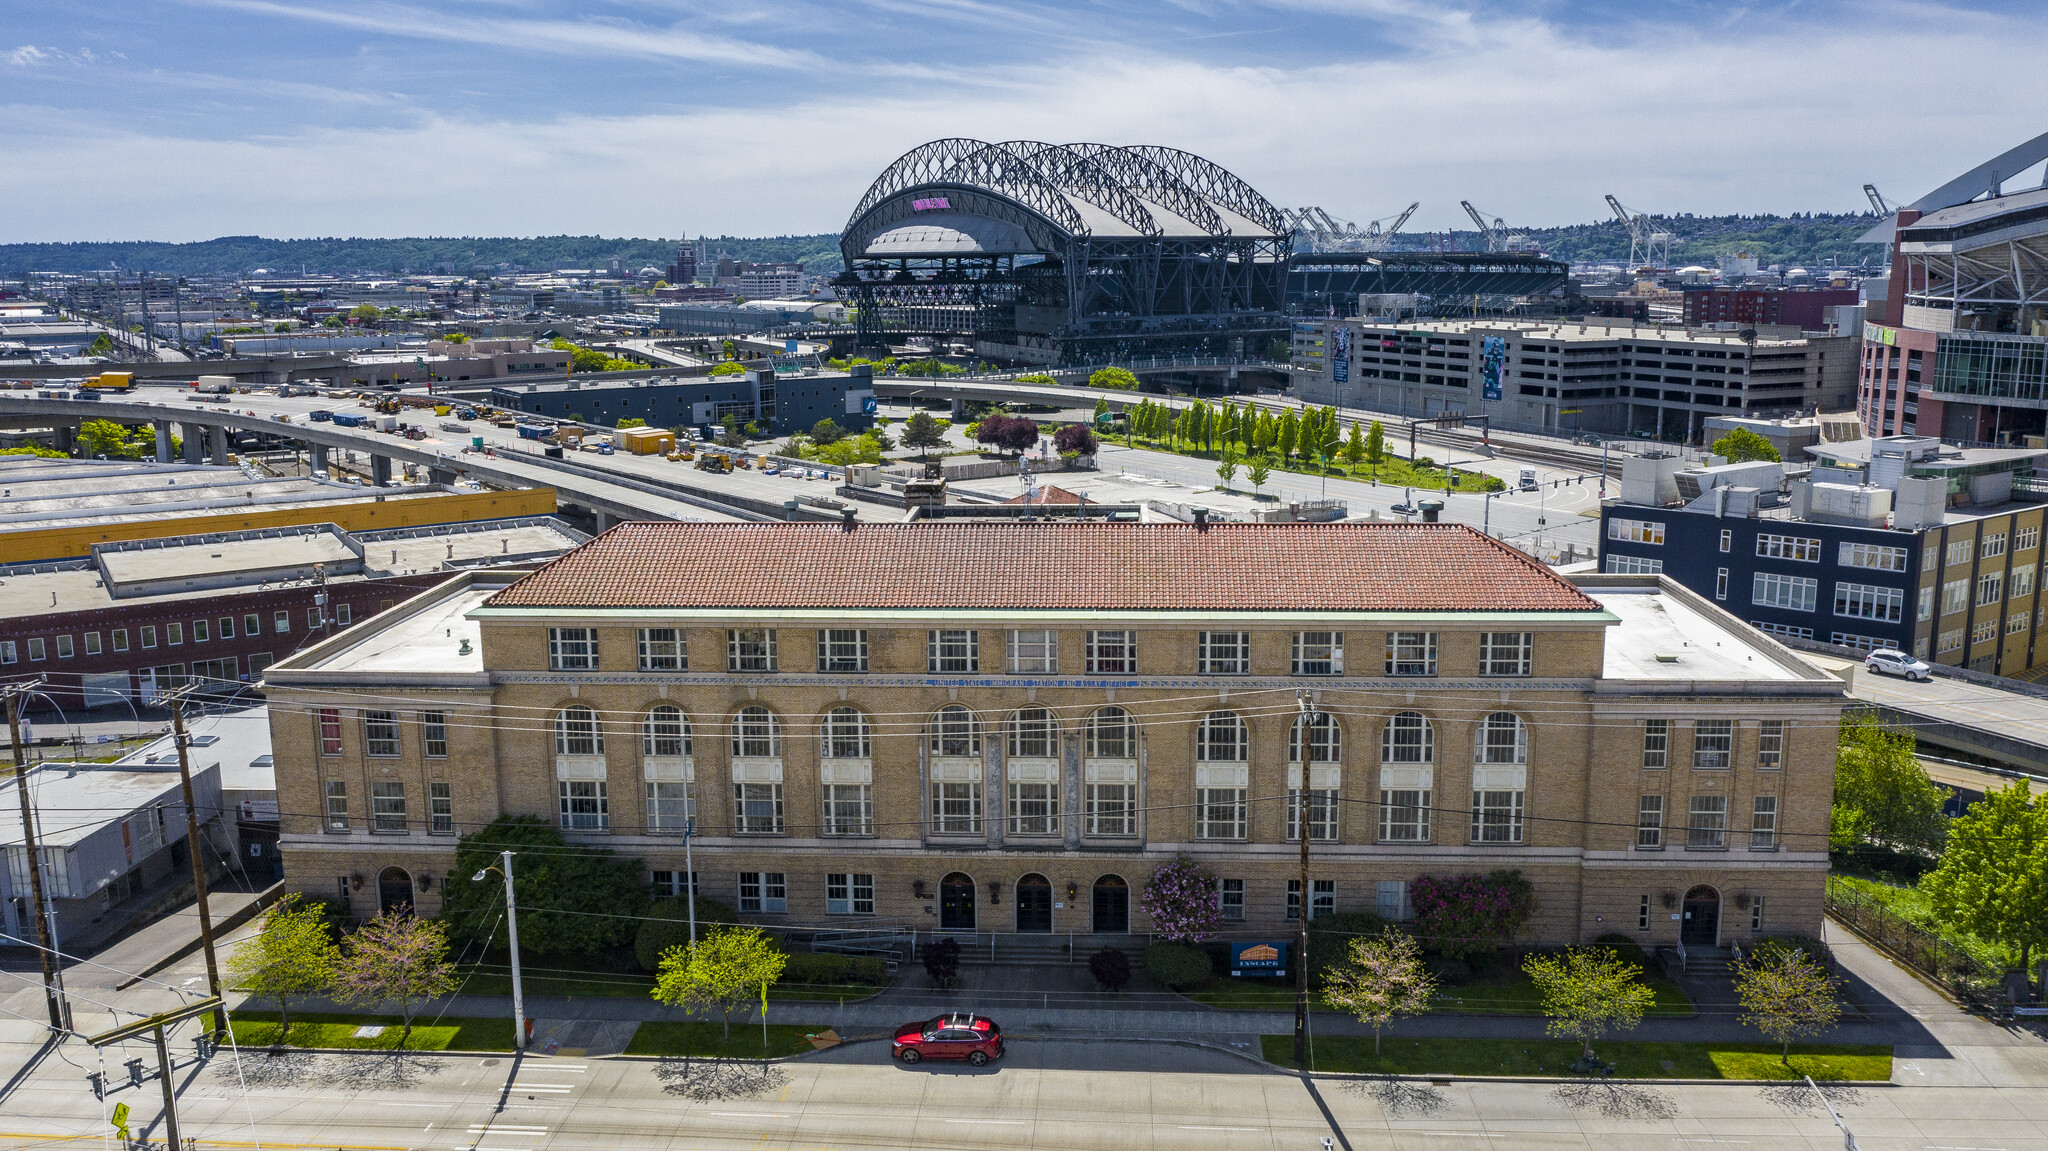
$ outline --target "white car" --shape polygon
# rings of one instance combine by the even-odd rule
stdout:
[[[1879,673],[1902,676],[1908,679],[1923,682],[1931,679],[1931,666],[1923,661],[1897,650],[1881,649],[1872,651],[1866,658],[1865,665],[1868,670]]]

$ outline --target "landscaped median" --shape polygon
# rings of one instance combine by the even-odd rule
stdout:
[[[1892,1048],[1880,1045],[1793,1045],[1787,1064],[1776,1044],[1632,1042],[1608,1041],[1596,1046],[1597,1057],[1612,1065],[1614,1077],[1641,1079],[1736,1080],[1795,1080],[1805,1076],[1824,1081],[1889,1081],[1892,1069]],[[1575,1041],[1454,1038],[1383,1038],[1378,1056],[1370,1037],[1326,1037],[1313,1040],[1312,1070],[1331,1073],[1531,1077],[1568,1077],[1581,1051]],[[1293,1035],[1262,1035],[1263,1057],[1279,1066],[1293,1068]]]
[[[642,1021],[624,1052],[633,1055],[751,1058],[780,1058],[814,1050],[806,1036],[826,1031],[824,1024],[769,1024],[765,1046],[760,1024],[735,1019],[728,1039],[719,1022]],[[404,1022],[397,1016],[293,1013],[289,1035],[281,1037],[276,1013],[238,1012],[230,1020],[236,1046],[249,1049],[283,1046],[318,1049],[397,1050]],[[423,1018],[415,1023],[404,1049],[415,1051],[511,1051],[513,1035],[510,1018]]]
[[[760,1023],[734,1022],[730,1038],[725,1037],[721,1024],[713,1022],[648,1021],[641,1023],[624,1052],[629,1055],[720,1057],[731,1058],[779,1058],[808,1052],[814,1049],[807,1036],[827,1030],[823,1025],[769,1024],[765,1043]]]
[[[1504,968],[1493,975],[1475,978],[1471,982],[1441,989],[1431,1001],[1429,1013],[1538,1016],[1544,1015],[1541,993],[1526,972]],[[1217,976],[1183,994],[1200,1003],[1227,1010],[1292,1010],[1297,992],[1290,980]],[[1696,1014],[1694,1006],[1678,983],[1649,976],[1642,981],[1655,992],[1655,1001],[1644,1013],[1649,1016],[1686,1017]],[[1313,1009],[1321,1011],[1338,1011],[1317,993],[1310,998]]]

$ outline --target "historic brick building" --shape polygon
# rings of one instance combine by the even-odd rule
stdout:
[[[1367,910],[1402,917],[1416,876],[1522,869],[1541,905],[1524,938],[1569,942],[1620,930],[1652,943],[1724,944],[1763,933],[1818,932],[1841,684],[1678,584],[1655,576],[1595,575],[1572,582],[1472,529],[1449,524],[1207,525],[949,523],[860,525],[626,523],[529,575],[472,572],[267,669],[287,876],[297,889],[349,899],[358,915],[398,901],[434,911],[453,862],[453,837],[508,812],[557,819],[569,837],[641,859],[659,890],[681,890],[684,822],[695,815],[698,888],[766,922],[818,926],[876,919],[956,931],[1144,933],[1137,897],[1154,868],[1183,853],[1212,869],[1232,928],[1271,932],[1297,913],[1298,788],[1309,789],[1313,912]]]

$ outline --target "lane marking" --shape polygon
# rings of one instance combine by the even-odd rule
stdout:
[[[1031,1121],[988,1119],[962,1119],[948,1118],[941,1121],[950,1124],[973,1125],[1028,1125]]]
[[[789,1113],[765,1113],[718,1111],[711,1111],[707,1114],[722,1116],[735,1117],[789,1117]]]
[[[1674,1142],[1706,1143],[1747,1144],[1752,1142],[1748,1140],[1724,1139],[1705,1137],[1674,1137]]]
[[[1177,1125],[1177,1129],[1186,1130],[1217,1131],[1248,1132],[1255,1132],[1262,1129],[1251,1127],[1209,1126]]]
[[[497,1125],[485,1124],[471,1124],[468,1129],[473,1132],[495,1131],[506,1131],[540,1133],[544,1133],[549,1129],[545,1126],[516,1125],[506,1124]]]
[[[1415,1133],[1437,1135],[1461,1136],[1483,1138],[1508,1138],[1503,1134],[1469,1131],[1450,1131],[1420,1130]]]

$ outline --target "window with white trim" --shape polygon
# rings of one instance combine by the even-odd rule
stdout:
[[[548,628],[549,667],[553,670],[598,670],[597,634],[594,628]]]
[[[928,672],[943,674],[972,673],[979,671],[978,643],[979,632],[969,629],[933,629],[928,632]]]
[[[1436,632],[1397,631],[1386,633],[1384,673],[1391,676],[1432,676],[1437,674],[1438,638]]]
[[[556,756],[602,756],[604,752],[604,739],[602,726],[595,711],[586,705],[576,704],[562,709],[557,713],[555,723]]]
[[[447,727],[446,713],[441,711],[427,711],[421,713],[421,721],[424,755],[429,758],[446,758],[448,754]]]
[[[400,739],[396,713],[388,710],[370,710],[363,713],[365,744],[365,754],[371,757],[388,758],[400,756]]]
[[[1606,574],[1645,575],[1653,575],[1662,574],[1664,562],[1660,559],[1610,554],[1603,559],[1603,569]]]
[[[1972,628],[1972,643],[1979,643],[1988,642],[1996,639],[1999,631],[1999,620],[1994,617],[1990,619],[1978,621]]]
[[[1294,675],[1334,675],[1343,673],[1343,654],[1344,636],[1342,632],[1320,631],[1315,632],[1304,631],[1294,633],[1291,670]]]
[[[1969,605],[1969,595],[1970,583],[1968,579],[1959,579],[1946,582],[1942,586],[1942,615],[1965,612]]]
[[[1775,795],[1759,795],[1754,797],[1750,846],[1751,850],[1771,850],[1776,848],[1776,838],[1778,799]]]
[[[1876,637],[1856,633],[1832,632],[1829,640],[1833,645],[1850,648],[1857,651],[1866,653],[1881,647],[1893,646],[1891,641]]]
[[[1198,634],[1198,674],[1236,675],[1250,673],[1250,633],[1234,631],[1203,631]]]
[[[1668,719],[1646,719],[1644,729],[1642,766],[1647,769],[1664,769],[1668,762],[1670,724]]]
[[[1818,579],[1760,572],[1753,575],[1752,601],[1753,605],[1796,611],[1813,611],[1817,600]]]
[[[1488,632],[1481,635],[1480,656],[1480,674],[1487,676],[1527,676],[1531,674],[1533,662],[1533,632]]]
[[[1971,561],[1974,551],[1974,540],[1967,538],[1951,540],[1947,546],[1946,565],[1951,566],[1967,564]]]
[[[1994,558],[2003,556],[2006,551],[2007,533],[2002,532],[1988,533],[1981,537],[1980,558]]]
[[[867,873],[828,873],[826,877],[826,913],[830,915],[875,915],[875,890],[874,875]]]
[[[430,782],[428,786],[430,806],[430,834],[451,835],[455,833],[452,805],[451,785],[446,782]]]
[[[1699,719],[1694,722],[1693,741],[1693,767],[1697,769],[1725,769],[1731,765],[1734,721],[1725,719]]]
[[[2030,612],[2020,611],[2008,614],[2006,622],[2006,634],[2011,635],[2026,631],[2030,616]]]
[[[656,898],[667,899],[683,899],[694,890],[701,894],[701,877],[696,873],[677,870],[651,870],[650,875],[650,885]]]
[[[1783,767],[1785,740],[1785,720],[1762,720],[1760,725],[1756,767],[1760,770],[1776,770]]]
[[[1091,836],[1126,836],[1136,834],[1137,756],[1138,733],[1129,711],[1111,705],[1097,710],[1085,722],[1083,736],[1083,762],[1085,833]]]
[[[1509,790],[1475,790],[1473,794],[1471,840],[1475,843],[1521,843],[1523,827],[1524,790]]]
[[[643,671],[664,671],[679,672],[688,670],[688,655],[687,632],[680,628],[638,628],[638,668]]]
[[[1006,650],[1007,670],[1012,673],[1054,673],[1058,671],[1058,632],[1047,629],[1033,630],[1012,630],[1007,633]]]
[[[2011,571],[2008,594],[2009,598],[2018,598],[2032,594],[2034,588],[2036,564],[2016,565]]]
[[[1636,840],[1634,845],[1639,849],[1657,849],[1662,847],[1663,795],[1640,795],[1639,801]]]
[[[1838,562],[1839,566],[1891,572],[1905,572],[1908,566],[1909,552],[1907,548],[1866,543],[1845,541],[1838,544]]]
[[[1219,917],[1226,921],[1242,921],[1245,916],[1245,884],[1243,879],[1221,878],[1217,880],[1217,892]]]
[[[2003,598],[2003,571],[1995,571],[1979,574],[1976,587],[1976,605],[1981,607],[1996,604]]]
[[[560,824],[564,830],[607,830],[609,825],[608,798],[606,783],[602,780],[578,780],[558,779],[558,800]]]
[[[1761,533],[1756,537],[1755,554],[1759,557],[1791,560],[1801,562],[1817,562],[1821,559],[1822,543],[1821,539],[1770,533]]]
[[[869,648],[867,631],[863,629],[822,629],[817,632],[818,671],[827,673],[864,672],[869,671]]]
[[[1931,620],[1934,615],[1935,597],[1938,589],[1931,584],[1919,587],[1916,620],[1921,621]]]
[[[1663,545],[1665,538],[1665,523],[1613,517],[1609,520],[1607,536],[1610,540],[1618,540],[1655,545]]]
[[[1727,797],[1723,795],[1695,795],[1690,798],[1687,849],[1722,849],[1726,847],[1727,818]]]
[[[2041,528],[2037,525],[2018,528],[2014,537],[2013,548],[2015,552],[2032,549],[2038,545]]]
[[[773,672],[777,670],[776,633],[774,629],[728,629],[728,672]]]
[[[1904,588],[1836,582],[1834,598],[1834,614],[1839,617],[1864,619],[1888,622],[1900,622],[1903,618]]]
[[[349,808],[346,782],[330,779],[323,784],[323,792],[325,830],[332,832],[349,830]]]
[[[404,786],[402,782],[392,781],[376,781],[371,784],[372,812],[372,831],[380,834],[403,833],[407,831],[407,824]]]
[[[742,872],[738,874],[738,910],[743,913],[760,914],[781,914],[787,912],[786,886],[786,873]]]
[[[1939,634],[1936,647],[1937,653],[1946,653],[1959,650],[1964,646],[1965,629],[1954,629],[1944,631]]]
[[[1311,879],[1310,920],[1335,914],[1336,884],[1334,880]],[[1297,922],[1300,918],[1301,888],[1299,879],[1289,879],[1287,885],[1286,920]]]
[[[1130,674],[1136,672],[1135,647],[1135,632],[1127,630],[1091,631],[1086,632],[1084,671],[1093,674]]]

